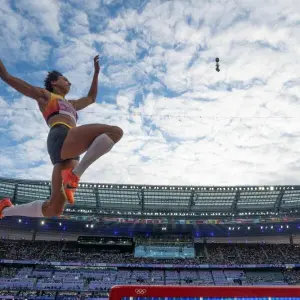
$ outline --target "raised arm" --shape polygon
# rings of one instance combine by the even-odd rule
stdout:
[[[0,77],[3,81],[22,94],[38,101],[45,100],[49,97],[49,92],[42,88],[36,87],[35,87],[20,79],[9,74],[1,60],[0,61]]]
[[[87,96],[79,99],[77,100],[69,101],[72,103],[76,110],[80,110],[90,105],[96,101],[96,99],[98,91],[98,76],[100,71],[99,60],[99,56],[98,54],[95,58],[94,56],[94,73],[91,86],[89,92]]]

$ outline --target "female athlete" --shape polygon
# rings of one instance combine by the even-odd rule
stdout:
[[[3,81],[22,94],[35,100],[46,122],[50,129],[47,140],[47,147],[50,158],[53,165],[51,198],[47,201],[38,200],[30,203],[16,206],[12,206],[11,199],[7,198],[0,200],[0,217],[11,216],[46,217],[60,216],[65,208],[66,199],[70,204],[74,204],[74,194],[78,185],[80,178],[87,168],[100,157],[110,151],[114,145],[123,137],[123,131],[120,127],[98,124],[93,124],[80,126],[76,126],[78,117],[77,112],[92,104],[96,101],[98,88],[98,77],[100,70],[98,54],[94,59],[94,73],[92,83],[88,95],[77,100],[70,100],[64,99],[70,90],[71,83],[60,73],[56,71],[49,72],[45,80],[45,88],[35,87],[9,74],[1,60],[0,61],[0,76]],[[85,152],[87,153],[79,163],[79,156]]]

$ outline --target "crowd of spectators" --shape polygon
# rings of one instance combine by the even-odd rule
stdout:
[[[2,299],[22,299],[26,300],[28,299],[33,300],[31,299],[42,300],[102,300],[107,299],[107,294],[104,298],[103,293],[97,292],[70,292],[62,291],[64,292],[50,291],[46,291],[26,290],[0,290],[0,298],[2,296],[7,297]]]
[[[7,259],[24,260],[33,259],[43,261],[62,261],[69,262],[74,261],[108,263],[123,263],[132,264],[155,263],[166,263],[191,265],[198,264],[219,264],[223,265],[246,264],[281,264],[300,263],[300,248],[296,245],[279,244],[281,245],[263,244],[196,244],[196,258],[177,259],[170,259],[140,258],[134,257],[134,252],[128,253],[121,253],[110,251],[104,252],[96,248],[92,251],[86,252],[82,251],[76,242],[44,242],[18,241],[0,240],[0,259]]]
[[[2,266],[0,269],[0,277],[3,278],[9,278],[14,277],[18,269],[13,267],[7,268]]]
[[[287,282],[289,282],[289,284],[295,285],[299,285],[300,283],[300,271],[298,270],[292,269],[288,269],[283,271],[284,276]]]
[[[137,285],[141,284],[152,285],[194,285],[192,286],[208,285],[291,285],[299,284],[300,279],[300,270],[295,269],[287,270],[280,269],[268,270],[236,270],[232,269],[206,270],[199,270],[193,269],[189,270],[181,269],[172,269],[154,270],[156,269],[143,270],[131,268],[127,269],[109,270],[99,268],[77,267],[76,269],[66,266],[62,268],[52,267],[45,268],[43,265],[28,268],[20,267],[11,271],[7,270],[2,271],[2,274],[11,274],[11,277],[0,277],[0,290],[4,288],[12,290],[28,290],[53,291],[70,291],[74,292],[87,291],[94,291],[107,293],[113,285],[120,284],[132,284]],[[1,267],[4,269],[10,269],[10,267]]]
[[[134,257],[134,251],[123,253],[118,249],[110,250],[95,246],[87,247],[74,242],[18,241],[0,240],[0,259],[21,260],[28,260],[68,262],[97,263],[122,263],[129,264],[126,268],[108,269],[89,267],[87,263],[77,267],[67,266],[60,267],[41,264],[26,266],[22,265],[6,264],[0,266],[0,295],[9,295],[19,299],[46,299],[50,300],[59,299],[63,300],[80,299],[100,299],[107,298],[107,294],[112,286],[117,284],[176,285],[190,285],[194,286],[211,285],[300,285],[300,269],[284,269],[279,266],[284,263],[300,263],[300,257],[298,245],[242,244],[195,244],[196,258],[180,259],[166,259],[140,258]],[[146,263],[191,265],[204,264],[220,265],[275,264],[279,267],[273,270],[267,269],[226,269],[226,265],[223,269],[202,270],[198,269],[185,269],[179,266],[175,269],[142,269],[134,268],[133,264],[141,265]]]

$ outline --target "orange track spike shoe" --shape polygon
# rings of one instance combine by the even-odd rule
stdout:
[[[3,216],[2,212],[5,208],[13,206],[12,202],[11,204],[11,199],[6,197],[7,198],[2,198],[0,201],[0,219],[4,217]]]
[[[73,205],[75,202],[74,198],[74,194],[78,186],[78,185],[80,178],[73,173],[72,170],[73,169],[71,169],[62,170],[63,191],[69,203]]]

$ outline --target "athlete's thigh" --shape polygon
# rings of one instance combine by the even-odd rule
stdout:
[[[100,124],[87,124],[89,125],[84,125],[70,129],[61,149],[61,158],[64,159],[75,157],[80,155],[87,151],[90,146],[96,137],[104,133],[107,133],[111,131],[112,126],[108,125]]]

